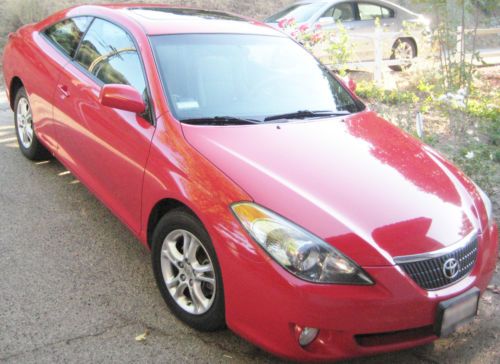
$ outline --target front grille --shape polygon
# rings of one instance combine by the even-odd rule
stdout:
[[[444,287],[456,282],[466,276],[472,269],[476,261],[478,246],[478,235],[476,230],[466,237],[463,241],[452,246],[439,251],[427,254],[395,258],[396,263],[421,287],[427,290],[432,290]]]

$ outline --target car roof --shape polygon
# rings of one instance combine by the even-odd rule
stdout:
[[[157,4],[109,4],[107,5],[88,5],[78,6],[72,9],[67,15],[71,16],[80,15],[111,17],[116,20],[131,20],[140,25],[144,32],[149,35],[179,34],[192,33],[226,33],[249,34],[258,34],[280,36],[286,35],[259,21],[220,11],[196,9],[183,7],[176,7]]]
[[[308,4],[315,3],[321,3],[328,7],[342,2],[351,2],[356,3],[363,2],[376,4],[384,6],[392,7],[393,9],[397,9],[408,13],[412,15],[419,15],[414,12],[408,9],[389,0],[300,0],[290,4],[286,8],[298,5]]]

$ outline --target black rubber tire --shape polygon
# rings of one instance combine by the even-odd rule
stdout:
[[[157,285],[167,305],[177,318],[196,330],[207,332],[219,330],[226,327],[225,318],[224,292],[222,278],[219,263],[209,235],[200,221],[190,212],[184,208],[177,208],[164,215],[160,220],[154,230],[152,241],[152,266]],[[187,312],[178,305],[169,293],[164,280],[161,268],[161,251],[164,239],[170,232],[177,229],[183,229],[189,231],[197,237],[209,255],[214,267],[216,286],[217,287],[214,300],[210,309],[202,315],[195,315]]]
[[[392,50],[391,60],[395,60],[395,52],[398,47],[402,44],[404,43],[406,45],[410,46],[412,51],[412,58],[415,58],[417,55],[417,51],[414,42],[408,39],[398,39],[394,44]],[[403,67],[398,65],[390,66],[389,67],[390,69],[395,71],[400,72],[407,69],[411,67],[411,63],[408,65]]]
[[[30,101],[26,91],[24,87],[18,89],[15,97],[14,106],[14,121],[16,134],[18,142],[19,148],[24,156],[28,159],[33,160],[46,160],[52,157],[51,153],[43,146],[37,138],[35,131],[33,127],[33,139],[31,144],[29,148],[27,148],[22,144],[18,130],[18,126],[17,113],[18,104],[21,98],[25,98],[30,106],[31,107]],[[32,116],[33,116],[33,110],[31,109]]]

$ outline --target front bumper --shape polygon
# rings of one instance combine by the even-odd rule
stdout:
[[[224,282],[227,324],[233,331],[260,347],[280,357],[296,360],[335,360],[407,348],[427,343],[436,339],[433,329],[439,302],[449,299],[476,287],[484,291],[494,272],[498,248],[498,227],[494,225],[481,235],[476,263],[471,273],[454,285],[435,291],[426,291],[413,282],[398,266],[363,267],[377,283],[373,286],[350,286],[313,284],[297,279],[275,263],[242,231],[232,234],[231,241],[222,250],[220,259]],[[302,348],[298,343],[296,325],[321,329],[319,335],[309,346]],[[214,233],[219,234],[219,241],[228,241],[227,228]]]

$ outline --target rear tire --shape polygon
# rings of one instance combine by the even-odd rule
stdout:
[[[50,152],[41,144],[37,138],[35,131],[31,106],[26,90],[22,87],[18,89],[15,97],[14,106],[14,119],[17,138],[20,150],[25,157],[31,160],[42,160],[51,158]]]
[[[225,327],[225,313],[223,284],[219,264],[210,237],[200,221],[186,209],[178,208],[168,213],[160,219],[153,233],[152,246],[152,266],[157,285],[167,305],[177,318],[193,328],[202,331],[215,331]]]
[[[395,71],[402,71],[407,69],[411,67],[412,63],[412,59],[417,56],[417,52],[416,47],[413,41],[408,39],[398,39],[393,46],[391,60],[398,60],[405,62],[401,65],[397,65],[389,66],[389,68]]]

